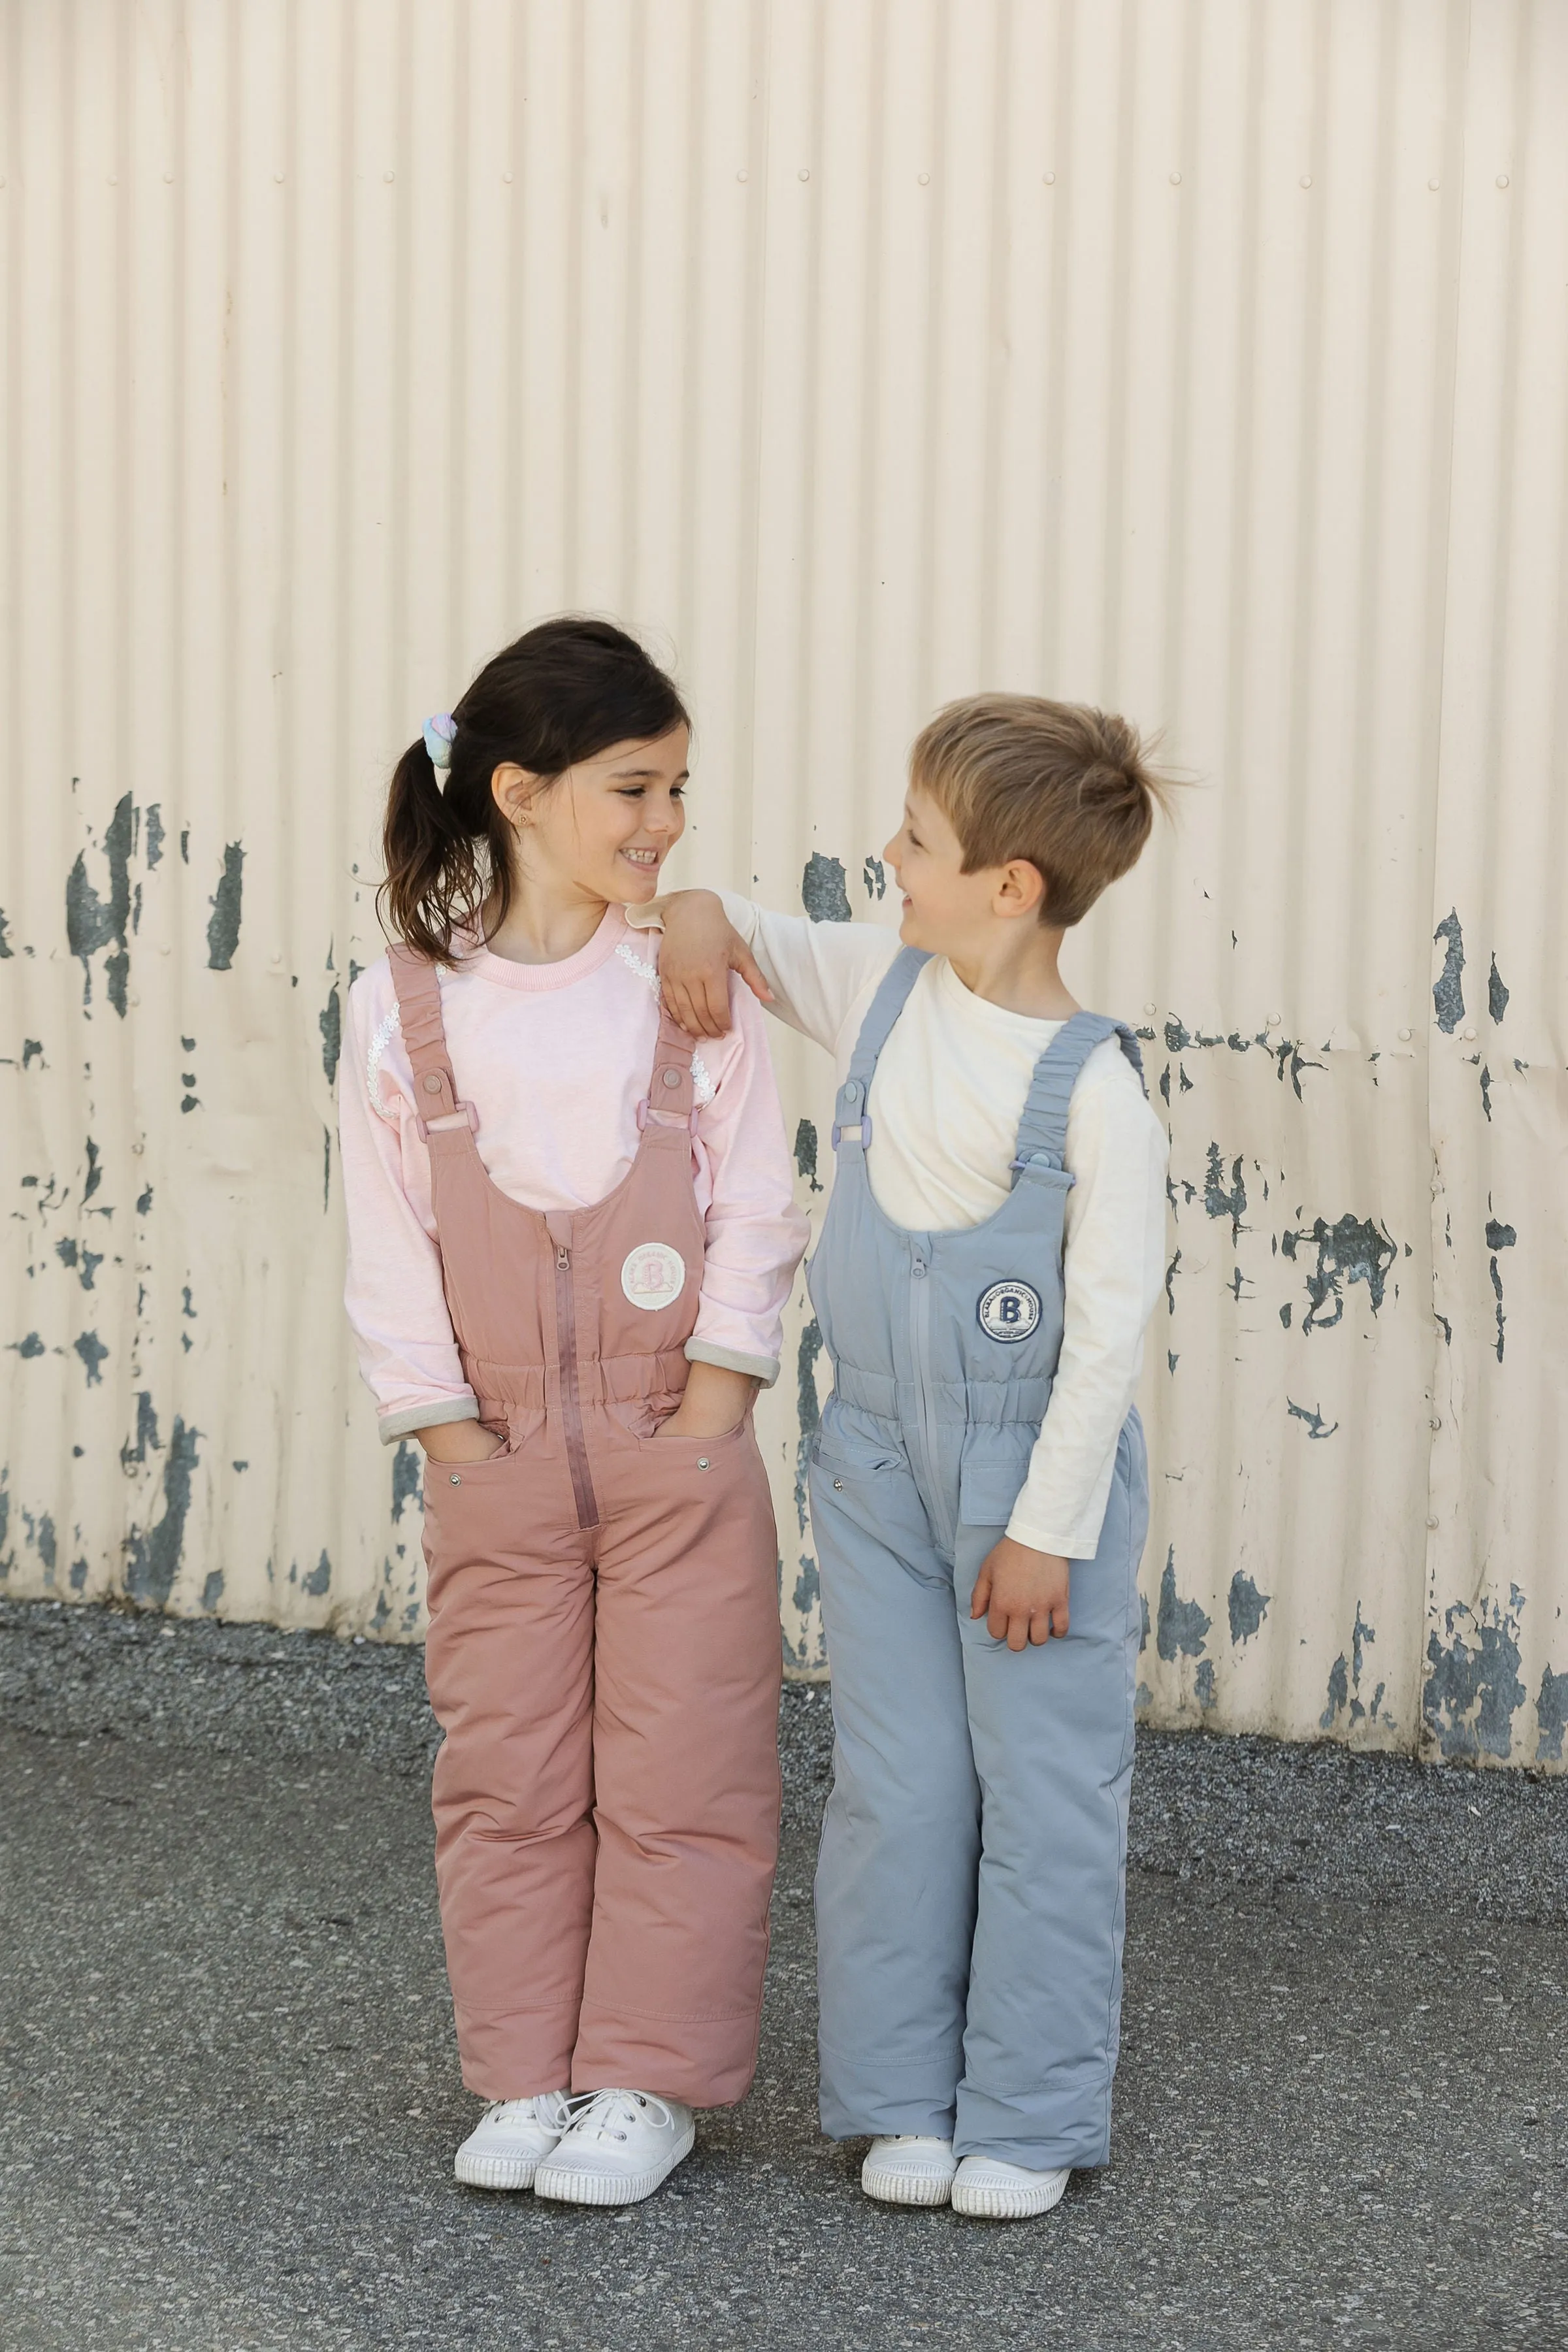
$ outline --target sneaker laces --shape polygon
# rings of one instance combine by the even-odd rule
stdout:
[[[645,2111],[653,2111],[655,2120],[668,2128],[674,2128],[675,2117],[669,2106],[657,2095],[626,2089],[605,2089],[579,2095],[567,2102],[568,2127],[574,2137],[626,2140],[628,2128],[642,2121]]]
[[[486,2105],[480,2121],[519,2119],[536,2120],[550,2129],[562,2120],[563,2111],[569,2111],[572,2103],[567,2094],[553,2092],[519,2099],[492,2101]]]

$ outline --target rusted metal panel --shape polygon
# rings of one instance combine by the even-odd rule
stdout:
[[[409,1635],[422,1622],[416,1457],[380,1452],[339,1313],[342,1243],[332,1123],[344,987],[374,954],[376,804],[390,759],[489,650],[542,612],[573,604],[617,611],[675,656],[699,710],[699,793],[683,870],[833,918],[891,919],[881,863],[910,736],[937,700],[987,684],[1100,699],[1164,730],[1168,757],[1195,778],[1178,826],[1087,923],[1070,963],[1082,995],[1139,1024],[1173,1139],[1170,1271],[1145,1381],[1156,1486],[1142,1682],[1150,1718],[1557,1766],[1568,1721],[1561,1500],[1565,1025],[1552,887],[1563,867],[1568,23],[1552,2],[947,0],[789,8],[714,0],[478,0],[464,9],[14,0],[2,7],[6,657],[16,751],[0,883],[6,1425],[0,1552],[9,1588]],[[798,1469],[827,1372],[801,1290],[762,1430],[779,1501],[785,1644],[796,1672],[822,1671],[820,1602]],[[831,1090],[820,1056],[787,1037],[777,1054],[805,1206],[824,1203]]]

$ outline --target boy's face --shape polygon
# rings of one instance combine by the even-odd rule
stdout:
[[[949,818],[931,796],[912,782],[906,795],[902,825],[882,852],[902,892],[901,940],[927,951],[964,960],[996,941],[998,924],[1037,919],[1044,887],[1037,869],[1023,860],[963,874],[962,845]]]

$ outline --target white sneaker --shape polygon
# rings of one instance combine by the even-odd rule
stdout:
[[[935,2208],[948,2203],[956,2168],[952,2140],[916,2134],[875,2138],[861,2168],[861,2188],[866,2194],[880,2201],[903,2206]]]
[[[689,2107],[628,2088],[586,2094],[572,2101],[573,2121],[547,2160],[533,2177],[536,2195],[589,2205],[620,2205],[639,2201],[651,2194],[693,2147],[696,2129]]]
[[[522,2189],[531,2186],[539,2162],[553,2149],[571,2120],[570,2102],[564,2091],[521,2100],[493,2102],[486,2110],[479,2125],[455,2154],[455,2178],[468,2185],[489,2189]]]
[[[967,2216],[997,2220],[1018,2220],[1044,2214],[1057,2205],[1064,2194],[1071,2169],[1032,2170],[989,2157],[968,2155],[960,2162],[952,2183],[951,2199],[953,2210]]]

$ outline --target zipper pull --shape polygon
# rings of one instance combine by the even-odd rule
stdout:
[[[557,1244],[556,1262],[558,1269],[564,1271],[570,1268],[570,1253],[564,1244]]]

